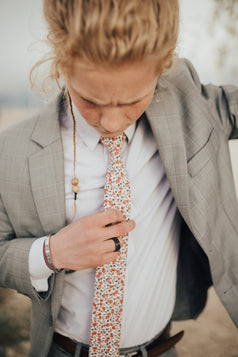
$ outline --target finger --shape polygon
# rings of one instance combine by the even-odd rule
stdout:
[[[103,249],[105,249],[105,253],[113,252],[117,252],[116,251],[116,245],[113,239],[113,238],[111,238],[107,240],[103,243]],[[124,243],[123,238],[121,237],[117,237],[119,238],[115,237],[119,240],[119,249],[117,251],[119,251],[122,247]]]
[[[83,217],[68,225],[65,229],[70,229],[70,228],[74,229],[74,227],[75,227],[86,230],[90,229],[93,227],[101,228],[111,224],[114,224],[122,221],[123,220],[123,216],[120,210],[114,209],[108,209],[110,210],[102,211],[104,212],[99,211],[88,216]]]
[[[103,233],[104,239],[108,239],[114,237],[118,237],[123,236],[128,233],[132,231],[135,227],[135,221],[133,220],[129,220],[124,222],[118,223],[114,225],[106,227],[103,229]]]
[[[102,256],[102,260],[100,265],[108,264],[111,263],[115,263],[118,257],[118,252],[112,252],[114,253],[109,253],[105,254]]]
[[[121,248],[121,243],[119,238],[115,237],[112,237],[114,238],[109,239],[113,241],[115,245],[115,249],[114,250],[115,252],[120,250]]]
[[[101,226],[103,227],[108,225],[117,223],[122,221],[123,219],[123,215],[121,211],[117,209],[110,209],[100,213],[97,218],[100,219]]]

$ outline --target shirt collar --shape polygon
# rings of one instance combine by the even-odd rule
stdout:
[[[85,119],[82,116],[74,104],[75,103],[72,103],[73,111],[75,117],[76,123],[76,131],[77,135],[79,135],[86,146],[92,151],[95,149],[100,140],[101,136],[93,127],[89,125]],[[128,143],[130,143],[134,134],[136,128],[136,124],[134,123],[128,127],[125,131]],[[71,117],[70,109],[68,108],[67,112],[67,116],[68,120],[72,120]]]

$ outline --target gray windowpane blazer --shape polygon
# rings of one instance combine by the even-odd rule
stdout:
[[[205,306],[208,287],[212,284],[235,324],[238,325],[238,211],[228,147],[228,139],[238,138],[238,89],[232,86],[217,87],[212,85],[203,86],[190,62],[186,60],[179,60],[173,70],[159,79],[153,99],[145,112],[154,135],[176,203],[183,219],[181,232],[177,288],[177,298],[173,318],[178,319],[195,318]],[[54,326],[60,306],[64,277],[64,272],[53,275],[50,279],[50,288],[46,293],[38,294],[31,285],[28,267],[28,255],[32,242],[38,237],[58,231],[65,225],[64,172],[63,149],[59,123],[59,113],[63,98],[60,93],[37,115],[7,130],[0,135],[0,286],[14,289],[30,297],[32,301],[31,348],[30,357],[46,357],[51,343]]]

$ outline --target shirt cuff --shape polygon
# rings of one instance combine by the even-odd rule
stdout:
[[[31,280],[32,286],[39,292],[47,291],[48,289],[48,278],[53,274],[52,270],[48,268],[45,262],[43,252],[43,247],[44,241],[46,237],[42,237],[34,241],[31,247],[29,254],[29,269]]]

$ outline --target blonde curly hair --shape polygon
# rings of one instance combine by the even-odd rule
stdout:
[[[70,73],[72,66],[75,61],[101,66],[115,65],[127,62],[135,62],[154,59],[158,66],[158,71],[161,75],[162,71],[171,67],[173,61],[178,34],[179,16],[179,9],[178,0],[44,0],[44,14],[48,27],[48,34],[47,39],[52,50],[45,58],[36,63],[31,72],[31,81],[36,68],[44,62],[51,61],[50,77],[57,80],[62,76],[66,76]]]

